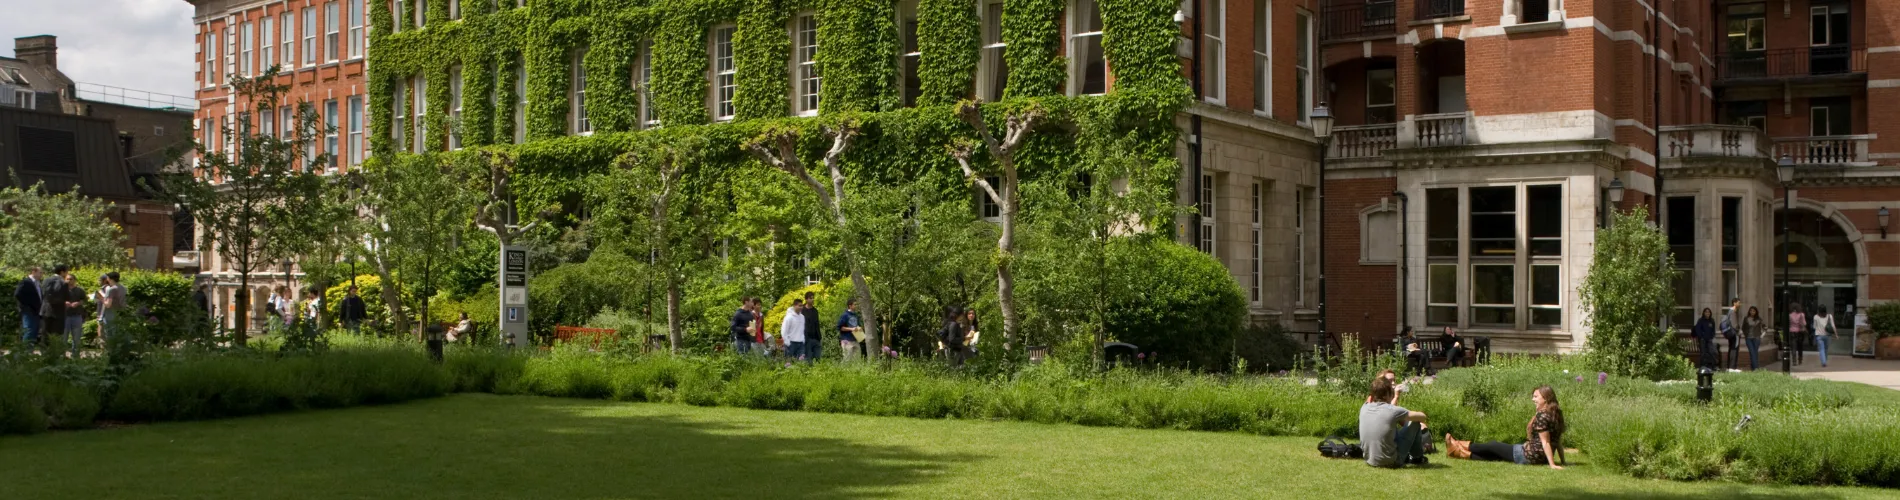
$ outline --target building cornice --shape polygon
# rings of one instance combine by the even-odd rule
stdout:
[[[1610,171],[1621,170],[1623,161],[1628,158],[1628,147],[1603,139],[1580,140],[1402,149],[1389,150],[1384,156],[1396,170],[1407,170],[1588,163]]]
[[[1203,102],[1195,102],[1184,110],[1184,113],[1243,127],[1270,134],[1283,138],[1307,143],[1317,146],[1318,142],[1311,129],[1245,113],[1237,112],[1227,108]]]

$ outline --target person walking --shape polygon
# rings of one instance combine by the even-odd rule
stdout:
[[[841,314],[837,324],[839,335],[842,360],[847,363],[854,361],[859,355],[859,344],[861,340],[861,319],[857,309],[855,298],[847,300],[845,312]]]
[[[69,293],[68,283],[62,276],[68,274],[68,267],[64,265],[55,265],[53,275],[42,280],[40,288],[41,294],[41,306],[38,313],[42,320],[41,332],[42,338],[60,339],[65,341],[65,319]]]
[[[1767,329],[1759,313],[1758,308],[1751,306],[1748,310],[1747,315],[1742,321],[1741,332],[1747,347],[1751,364],[1751,371],[1758,369],[1758,356],[1761,339]]]
[[[41,286],[42,271],[38,266],[28,268],[28,275],[19,282],[14,293],[17,307],[21,318],[23,331],[23,340],[29,346],[36,345],[39,340],[42,327],[41,322],[41,313],[43,297]]]
[[[1837,330],[1834,319],[1831,314],[1828,307],[1822,305],[1813,317],[1812,332],[1820,362],[1822,367],[1828,367],[1828,356],[1827,351],[1829,342]]]
[[[279,285],[272,288],[266,303],[267,328],[274,331],[285,326],[288,315],[288,305],[285,297],[287,289],[283,286]]]
[[[729,328],[734,353],[739,354],[750,353],[753,342],[753,338],[749,330],[753,324],[752,299],[745,296],[731,318]]]
[[[341,303],[339,313],[346,329],[355,334],[360,334],[362,321],[367,318],[367,307],[365,301],[359,294],[358,286],[353,285],[347,288],[346,296]]]
[[[1784,340],[1787,344],[1781,346],[1786,356],[1791,355],[1794,360],[1794,364],[1800,365],[1804,362],[1804,353],[1802,349],[1803,339],[1807,331],[1808,320],[1800,303],[1792,303],[1789,315],[1789,321]]]
[[[793,305],[786,310],[778,333],[785,344],[785,356],[789,359],[803,359],[805,352],[805,321],[801,313],[804,309],[803,299],[794,299]]]
[[[800,312],[804,321],[805,333],[805,360],[809,363],[814,361],[821,357],[823,341],[822,324],[822,316],[816,306],[815,294],[807,291],[804,295],[805,308]]]
[[[109,354],[120,350],[116,343],[124,341],[119,335],[122,326],[118,324],[126,307],[127,295],[119,280],[119,272],[110,272],[101,277],[101,282],[99,314],[100,334],[102,342],[107,348]]]
[[[754,296],[749,299],[749,307],[752,314],[752,318],[748,328],[754,342],[753,348],[763,357],[770,358],[773,350],[772,338],[766,330],[766,314],[763,308],[761,298]]]
[[[323,309],[323,295],[319,289],[313,286],[306,290],[306,295],[309,299],[305,303],[302,309],[303,316],[303,320],[309,322],[312,326],[321,327],[320,320]]]
[[[1724,309],[1722,318],[1718,330],[1726,341],[1728,348],[1724,361],[1727,369],[1734,370],[1738,368],[1740,345],[1738,340],[1742,312],[1740,299],[1734,299],[1729,307]]]
[[[1692,329],[1692,334],[1698,348],[1698,367],[1709,368],[1720,368],[1719,353],[1714,342],[1717,326],[1713,316],[1712,309],[1704,307]]]

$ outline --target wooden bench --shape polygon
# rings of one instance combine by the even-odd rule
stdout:
[[[553,339],[556,344],[580,340],[590,342],[590,348],[598,349],[602,340],[617,338],[618,332],[612,329],[592,328],[565,326],[557,326],[554,331]]]
[[[1459,366],[1469,367],[1481,363],[1488,363],[1491,354],[1490,341],[1489,337],[1460,336],[1458,341],[1463,344],[1464,355]],[[1429,354],[1427,361],[1428,369],[1441,362],[1445,367],[1451,367],[1446,346],[1441,337],[1437,336],[1415,338],[1409,343],[1416,343],[1419,349]],[[1405,353],[1406,339],[1397,336],[1394,340],[1394,348],[1397,352]]]

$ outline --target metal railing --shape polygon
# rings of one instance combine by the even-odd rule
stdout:
[[[1395,13],[1395,3],[1391,0],[1342,0],[1338,3],[1330,4],[1324,7],[1322,12],[1321,39],[1338,39],[1393,32]]]
[[[1775,139],[1773,157],[1778,159],[1784,156],[1790,157],[1795,165],[1838,165],[1870,162],[1868,151],[1872,136],[1857,135],[1851,136],[1801,137]]]
[[[1328,156],[1335,158],[1364,158],[1381,156],[1385,151],[1397,147],[1397,124],[1376,124],[1374,125],[1340,126],[1334,128]]]
[[[1420,20],[1456,17],[1465,15],[1465,0],[1416,0],[1415,7],[1415,17]]]
[[[1807,47],[1723,53],[1717,55],[1718,79],[1777,78],[1863,73],[1867,72],[1867,53],[1864,47],[1831,46],[1827,47]]]
[[[77,82],[74,89],[76,98],[82,100],[156,109],[196,110],[199,102],[194,98],[105,85]]]
[[[1466,131],[1468,116],[1466,112],[1420,115],[1413,118],[1417,143],[1417,147],[1459,146],[1466,145]]]

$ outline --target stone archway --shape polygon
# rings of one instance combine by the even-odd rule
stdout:
[[[1821,201],[1796,197],[1791,203],[1792,209],[1787,215],[1788,246],[1782,246],[1782,225],[1777,221],[1772,248],[1776,249],[1773,256],[1776,298],[1788,295],[1809,309],[1821,304],[1836,313],[1844,313],[1847,305],[1858,309],[1869,305],[1867,298],[1871,268],[1863,233],[1848,219],[1831,205]],[[1851,287],[1851,296],[1839,295],[1843,289]],[[1777,199],[1776,208],[1779,222],[1781,202]],[[1783,281],[1784,267],[1786,272],[1792,285]],[[1794,263],[1787,262],[1791,252],[1796,257]]]

